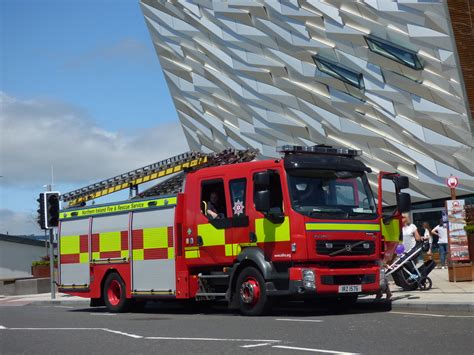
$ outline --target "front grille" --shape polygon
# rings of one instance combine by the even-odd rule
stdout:
[[[346,285],[363,284],[367,284],[374,283],[376,279],[376,274],[357,274],[355,275],[339,275],[329,276],[327,275],[321,276],[321,283],[325,285]]]
[[[316,252],[321,255],[340,256],[349,256],[368,255],[372,255],[375,251],[375,245],[374,241],[340,240],[316,240]]]

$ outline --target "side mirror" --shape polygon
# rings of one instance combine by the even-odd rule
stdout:
[[[411,198],[410,194],[406,193],[400,193],[398,197],[398,210],[402,213],[409,212],[411,209]]]
[[[400,190],[404,189],[409,187],[409,180],[407,176],[398,176],[394,178],[394,182],[397,189]]]
[[[262,171],[264,172],[259,172],[254,175],[254,183],[255,187],[259,188],[262,190],[266,189],[270,184],[270,173],[267,171]]]
[[[264,191],[259,191],[255,192],[255,207],[257,211],[262,212],[268,212],[270,208],[270,191],[268,190],[262,190]]]

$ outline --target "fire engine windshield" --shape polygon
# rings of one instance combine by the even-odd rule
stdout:
[[[367,178],[364,173],[344,171],[327,171],[304,169],[295,169],[288,172],[288,182],[292,205],[294,210],[309,217],[325,219],[329,218],[334,219],[370,219],[375,217],[376,211],[374,200]]]

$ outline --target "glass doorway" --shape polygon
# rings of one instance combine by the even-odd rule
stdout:
[[[416,225],[420,234],[425,233],[422,226],[423,222],[427,222],[432,230],[439,222],[442,217],[442,212],[445,208],[432,208],[429,209],[412,210],[411,214],[412,219],[412,223]]]

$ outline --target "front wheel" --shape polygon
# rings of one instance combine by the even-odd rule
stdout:
[[[103,296],[105,305],[110,312],[118,313],[127,312],[131,304],[131,300],[126,299],[126,295],[125,284],[122,279],[118,274],[114,272],[108,275],[104,284]]]
[[[265,281],[261,273],[255,267],[248,267],[243,269],[239,276],[237,281],[236,292],[237,296],[239,299],[239,307],[241,315],[250,316],[259,316],[268,313],[271,305],[266,293]]]

